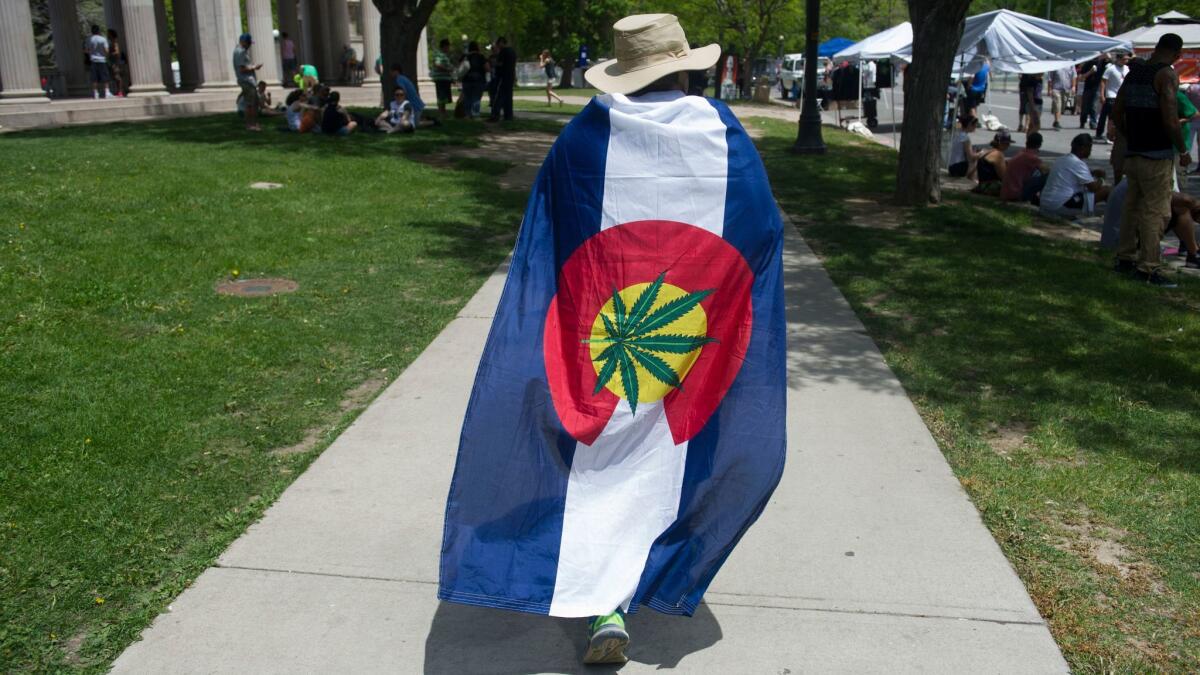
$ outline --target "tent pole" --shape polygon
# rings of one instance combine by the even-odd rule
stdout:
[[[858,63],[859,67],[858,80],[858,116],[857,118],[861,123],[864,119],[863,87],[862,85],[863,62],[860,56]]]
[[[890,80],[889,94],[890,100],[889,106],[891,113],[893,148],[898,150],[898,144],[896,136],[895,98],[895,75],[896,65],[893,59],[889,59],[890,66],[889,70]]]

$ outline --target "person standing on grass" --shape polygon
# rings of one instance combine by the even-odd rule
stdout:
[[[450,39],[443,38],[439,43],[438,48],[434,55],[430,76],[435,85],[439,117],[445,119],[447,105],[452,102],[452,84],[455,70],[450,56]]]
[[[101,33],[100,26],[92,24],[90,37],[85,41],[84,50],[89,62],[89,74],[93,90],[93,99],[108,98],[108,84],[110,77],[108,64],[109,58],[109,42]]]
[[[1127,75],[1122,75],[1123,84],[1112,106],[1113,123],[1125,140],[1124,174],[1129,182],[1122,218],[1117,255],[1116,269],[1121,272],[1132,272],[1135,278],[1163,288],[1173,288],[1176,284],[1161,272],[1160,241],[1171,215],[1170,207],[1175,165],[1186,161],[1186,148],[1181,129],[1177,103],[1178,78],[1171,66],[1181,56],[1183,41],[1177,33],[1166,33],[1161,37],[1148,61],[1136,63]]]
[[[239,42],[233,53],[233,65],[242,94],[242,98],[244,105],[246,129],[252,131],[260,131],[262,127],[258,126],[258,96],[256,72],[263,66],[252,63],[249,50],[253,42],[251,33],[243,33],[239,38]]]
[[[496,93],[493,99],[489,121],[496,122],[500,120],[502,115],[504,120],[509,121],[513,119],[513,93],[515,85],[517,57],[515,51],[509,46],[506,37],[497,38],[496,66],[493,75],[496,80]]]
[[[479,118],[481,101],[487,78],[487,59],[482,55],[478,42],[470,41],[465,58],[468,68],[462,77],[462,94],[466,99],[467,114],[470,119]]]
[[[766,506],[781,475],[785,456],[786,350],[782,277],[782,223],[761,161],[747,132],[723,103],[685,94],[689,71],[711,67],[721,57],[719,44],[691,49],[675,16],[655,14],[626,17],[613,25],[616,58],[590,68],[584,79],[605,94],[595,97],[559,136],[543,164],[531,194],[465,418],[445,516],[438,598],[450,602],[560,617],[589,617],[584,663],[625,663],[629,640],[625,614],[639,607],[689,617],[740,538]]]
[[[1129,59],[1128,54],[1118,53],[1114,58],[1113,62],[1106,67],[1102,76],[1102,93],[1104,100],[1097,123],[1095,137],[1096,142],[1105,144],[1109,143],[1107,124],[1120,89],[1129,69],[1127,64]]]
[[[560,108],[563,104],[563,101],[553,90],[557,74],[555,62],[548,49],[544,49],[539,56],[539,65],[543,70],[547,79],[546,87],[547,105],[552,105],[552,98],[556,100],[560,103]]]

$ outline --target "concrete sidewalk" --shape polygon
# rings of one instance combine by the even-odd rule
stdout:
[[[788,466],[769,507],[725,565],[696,616],[687,620],[644,611],[631,619],[633,641],[627,673],[665,668],[714,673],[845,672],[1035,673],[1066,672],[1067,666],[1024,588],[984,526],[901,387],[848,305],[798,234],[789,226],[785,252],[789,337]],[[501,269],[432,344],[285,493],[280,500],[171,606],[114,664],[115,673],[235,673],[354,672],[511,673],[579,671],[585,623],[439,603],[435,596],[443,511],[462,419],[476,367],[505,277]]]

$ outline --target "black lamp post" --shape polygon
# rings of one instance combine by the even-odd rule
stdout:
[[[805,68],[802,110],[799,122],[798,136],[793,146],[793,152],[800,154],[824,154],[826,150],[821,131],[821,117],[816,99],[817,91],[817,50],[819,38],[819,0],[806,0],[806,29]]]

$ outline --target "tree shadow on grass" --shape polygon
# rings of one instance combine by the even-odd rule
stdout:
[[[1194,442],[1194,414],[1200,407],[1200,284],[1186,277],[1177,291],[1160,291],[1112,274],[1110,257],[1091,244],[1046,238],[1029,231],[1030,213],[992,201],[950,195],[945,204],[915,211],[898,228],[871,227],[871,219],[858,214],[852,224],[847,200],[891,190],[894,180],[894,152],[839,133],[828,134],[829,156],[792,156],[789,138],[771,134],[758,142],[782,208],[807,220],[803,233],[901,377],[908,392],[936,409],[956,411],[979,432],[995,419],[1054,429],[1068,443],[1090,452],[1115,453],[1193,473],[1200,470],[1200,444]],[[815,342],[815,359],[837,377],[855,377],[856,363],[835,357],[847,349],[832,337],[836,350]],[[789,285],[803,290],[798,311],[823,311],[821,297],[811,297],[802,271],[792,270]],[[869,385],[884,373],[859,372],[856,381]],[[803,375],[813,365],[793,362],[788,367]]]
[[[385,134],[369,129],[343,137],[316,133],[300,134],[288,131],[283,117],[263,117],[261,132],[244,131],[241,119],[234,114],[216,114],[207,116],[29,130],[5,134],[3,141],[17,144],[25,140],[56,138],[127,140],[132,143],[144,138],[243,149],[249,148],[318,156],[330,154],[354,157],[398,156],[427,154],[449,146],[472,147],[488,134],[535,131],[557,134],[563,128],[558,122],[542,120],[518,120],[496,127],[469,120],[447,120],[441,126],[426,128],[412,134]],[[370,109],[361,109],[363,115],[372,116]]]
[[[1107,256],[1082,243],[1049,240],[1024,231],[1002,207],[953,203],[916,212],[910,228],[890,231],[822,224],[805,231],[819,246],[831,270],[884,350],[915,364],[905,370],[907,389],[935,407],[958,408],[969,422],[983,427],[990,419],[1012,419],[1036,426],[1054,426],[1076,447],[1093,452],[1113,452],[1188,472],[1200,471],[1200,456],[1189,421],[1200,408],[1200,343],[1195,336],[1200,323],[1185,303],[1197,300],[1197,284],[1187,283],[1172,295],[1111,273]],[[864,306],[871,294],[884,294],[886,311]]]

